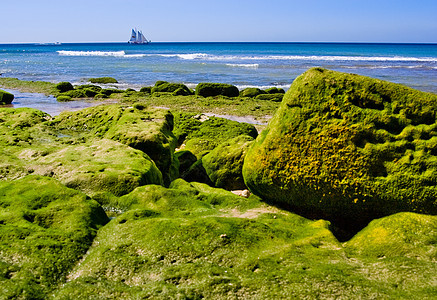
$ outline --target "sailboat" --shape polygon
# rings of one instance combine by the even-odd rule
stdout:
[[[151,41],[146,39],[146,38],[140,30],[132,29],[131,37],[128,43],[133,44],[147,44],[151,42]]]

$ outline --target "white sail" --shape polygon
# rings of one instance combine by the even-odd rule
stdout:
[[[137,42],[137,34],[135,30],[133,28],[132,30],[131,37],[129,41],[130,43],[134,43]]]
[[[128,43],[135,44],[145,44],[149,43],[149,42],[142,33],[142,31],[134,29],[132,29],[132,32],[130,40],[129,39]]]
[[[139,42],[142,43],[146,43],[147,41],[145,37],[144,36],[140,30],[139,35]]]

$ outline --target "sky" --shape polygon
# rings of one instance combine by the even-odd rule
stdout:
[[[141,29],[147,38],[155,42],[376,42],[437,43],[437,0],[298,0],[152,0],[72,0],[68,1],[50,0],[1,0],[0,43],[101,42],[128,42],[132,26]]]

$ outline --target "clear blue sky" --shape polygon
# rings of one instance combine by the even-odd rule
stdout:
[[[166,0],[73,0],[69,1],[55,0],[4,0],[1,4],[0,33],[0,43],[56,42],[124,42],[128,40],[131,27],[139,27],[151,41],[232,41],[321,42],[414,42],[437,43],[437,0],[286,0]]]

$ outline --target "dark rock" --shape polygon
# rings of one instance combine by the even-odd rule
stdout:
[[[239,95],[239,91],[237,87],[233,85],[228,84],[216,83],[199,83],[196,87],[195,91],[196,95],[207,97],[220,96],[218,95],[229,97],[238,97]]]

